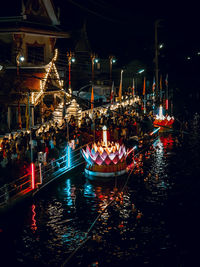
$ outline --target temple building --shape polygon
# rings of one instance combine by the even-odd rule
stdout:
[[[9,1],[2,6],[0,13],[0,106],[0,112],[1,134],[18,129],[27,128],[27,121],[30,122],[28,127],[33,126],[44,121],[49,116],[51,116],[52,112],[56,107],[66,96],[63,87],[63,81],[60,77],[59,72],[56,66],[56,62],[58,57],[58,50],[56,49],[56,40],[59,38],[70,38],[70,34],[61,30],[59,26],[60,25],[59,16],[59,9],[56,9],[52,0],[24,0],[22,1],[12,1],[12,9]]]

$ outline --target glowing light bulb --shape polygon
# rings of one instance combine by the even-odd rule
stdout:
[[[102,129],[103,129],[103,141],[106,147],[107,147],[107,127],[104,125]]]

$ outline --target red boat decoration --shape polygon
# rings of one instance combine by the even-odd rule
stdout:
[[[164,131],[169,130],[173,127],[174,119],[173,115],[172,117],[168,115],[164,116],[163,113],[163,109],[161,105],[159,108],[159,113],[156,117],[153,123],[155,127],[161,127],[160,131]]]

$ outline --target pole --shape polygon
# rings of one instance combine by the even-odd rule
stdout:
[[[69,67],[69,92],[71,89],[71,60],[69,60],[69,65],[68,63]]]
[[[143,91],[143,95],[144,107],[144,114],[146,114],[146,78],[144,77]]]
[[[156,101],[158,98],[158,73],[159,72],[158,65],[158,34],[157,30],[159,22],[159,21],[158,19],[155,23],[155,71],[156,87],[155,85],[156,89],[155,95]]]
[[[91,55],[92,65],[92,85],[94,81],[94,63],[95,55],[93,54]]]
[[[165,84],[166,88],[165,101],[165,107],[167,111],[169,107],[168,106],[168,74],[166,75]]]
[[[67,142],[69,145],[69,131],[68,118],[67,119]]]
[[[112,61],[113,57],[111,55],[110,57],[110,96],[112,93]]]
[[[173,113],[173,87],[171,90],[171,116]]]
[[[160,103],[161,105],[163,101],[162,96],[162,75],[160,75]]]
[[[30,147],[31,161],[31,165],[33,162],[33,145],[32,142],[33,144],[32,139],[31,122],[30,109],[30,108],[29,93],[27,93],[28,101],[28,109],[29,123],[30,137]]]
[[[94,144],[95,142],[95,122],[94,109],[93,112],[93,119],[94,127],[93,125],[94,129]]]
[[[68,61],[68,65],[69,77],[69,93],[71,94],[72,93],[71,84],[71,66],[73,54],[70,50],[69,52],[67,52]]]
[[[122,78],[123,70],[121,70],[120,82],[119,95],[119,100],[121,103],[122,95]]]
[[[112,87],[112,68],[113,58],[114,57],[110,56],[110,83]]]
[[[132,97],[136,96],[135,95],[135,85],[134,78],[133,76],[133,80],[132,91]]]
[[[31,166],[31,186],[33,191],[35,188],[36,183],[35,178],[35,166],[33,160],[33,143],[32,136],[31,121],[30,112],[30,108],[29,93],[27,93],[28,103],[28,110],[29,122],[30,138],[30,150]]]

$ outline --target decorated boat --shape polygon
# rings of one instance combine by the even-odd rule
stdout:
[[[166,115],[165,117],[163,114],[163,108],[161,104],[159,108],[159,113],[156,117],[153,123],[155,127],[160,127],[160,132],[169,131],[173,128],[174,118],[173,116]]]
[[[103,128],[103,140],[100,142],[95,143],[95,142],[91,145],[87,145],[86,149],[82,149],[82,154],[86,162],[85,172],[86,176],[90,178],[95,177],[100,177],[104,178],[113,177],[124,175],[127,171],[127,165],[126,161],[127,153],[125,146],[123,144],[121,145],[117,142],[111,142],[107,140],[107,129],[105,125]]]

